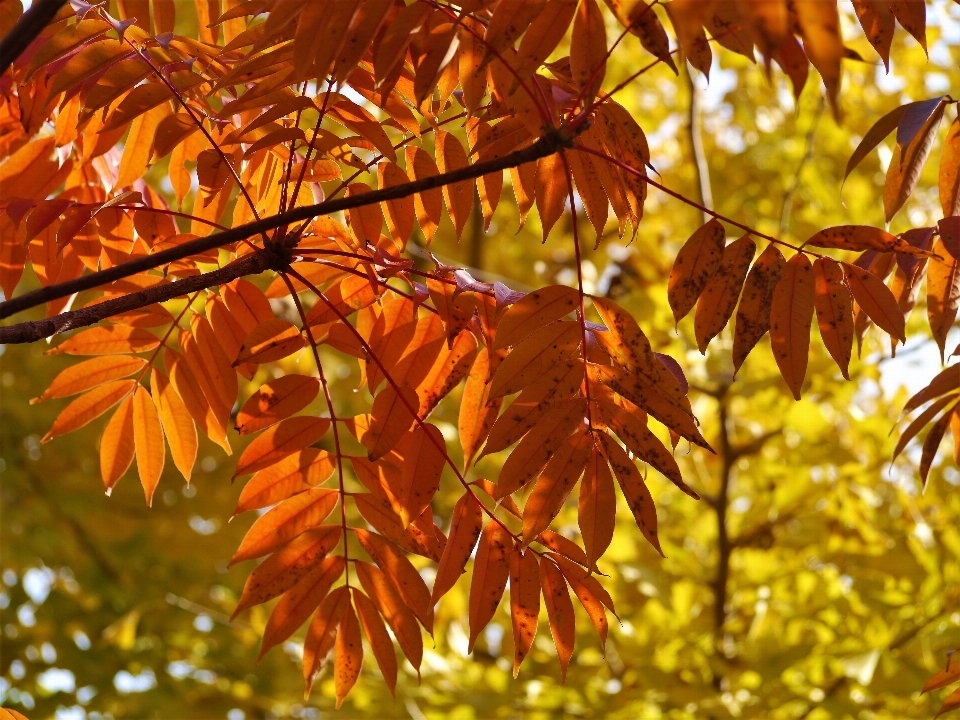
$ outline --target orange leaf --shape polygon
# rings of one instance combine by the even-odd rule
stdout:
[[[288,321],[278,318],[273,318],[257,326],[247,337],[233,365],[247,362],[251,362],[260,364],[274,361],[284,358],[305,346],[305,339],[297,327]]]
[[[71,366],[60,372],[47,389],[38,397],[31,400],[31,404],[49,399],[67,397],[101,385],[109,381],[128,376],[141,369],[147,364],[143,358],[128,356],[106,356],[87,360]]]
[[[912,35],[926,52],[927,48],[926,35],[926,8],[924,3],[916,0],[890,0],[889,5],[891,11],[904,29]]]
[[[312,488],[279,503],[256,520],[247,532],[238,549],[230,561],[230,565],[270,553],[305,531],[322,523],[338,503],[340,495],[337,491],[325,488]]]
[[[934,676],[930,678],[924,686],[921,692],[922,694],[940,689],[960,680],[960,663],[954,662],[952,658],[948,660],[948,664],[946,668],[938,671]]]
[[[446,461],[445,442],[441,431],[430,423],[415,428],[404,440],[403,449],[403,462],[400,482],[395,491],[397,503],[396,509],[404,529],[429,506],[439,488],[441,474]]]
[[[770,328],[770,315],[774,292],[782,275],[786,262],[782,254],[772,242],[755,262],[746,280],[737,314],[732,354],[735,372],[739,369],[748,354]]]
[[[134,394],[133,412],[134,422],[134,433],[138,471],[145,494],[148,506],[152,506],[152,498],[163,469],[165,457],[165,446],[159,414],[153,399],[145,387],[138,385]]]
[[[580,488],[578,511],[579,526],[589,564],[594,565],[596,561],[606,550],[612,540],[615,525],[616,493],[612,476],[605,458],[597,447],[593,445]],[[547,592],[546,585],[543,592],[546,598]]]
[[[474,183],[468,180],[443,185],[442,191],[446,206],[455,227],[458,242],[474,205]],[[452,172],[469,166],[469,160],[460,140],[450,133],[437,129],[436,134],[436,158],[440,173]]]
[[[933,424],[923,444],[919,469],[920,476],[923,482],[923,490],[925,491],[927,483],[929,471],[946,431],[950,424],[951,419],[957,405],[953,405]]]
[[[569,321],[556,321],[534,332],[514,347],[497,369],[491,382],[490,397],[497,398],[516,392],[538,380],[552,368],[574,352],[582,341],[582,330],[579,322]]]
[[[454,585],[464,571],[466,564],[477,543],[482,527],[483,512],[480,503],[472,493],[466,493],[460,499],[453,510],[449,537],[439,562],[432,594],[432,601],[435,605]]]
[[[939,710],[935,718],[946,713],[960,708],[960,688],[953,691],[944,701]]]
[[[884,62],[885,68],[889,73],[889,57],[893,38],[895,31],[895,20],[887,2],[883,2],[876,0],[853,0],[853,5],[859,21],[866,37]]]
[[[637,372],[664,397],[674,404],[682,403],[684,394],[677,380],[660,359],[653,352],[648,340],[634,318],[622,308],[612,301],[604,298],[591,298],[594,305],[610,332],[598,332],[594,334],[598,342],[609,355],[620,364]]]
[[[596,366],[601,381],[616,392],[645,410],[652,416],[679,435],[702,447],[710,448],[699,432],[689,407],[689,402],[684,396],[678,399],[663,392],[663,387],[652,384],[644,377],[619,368],[606,366]]]
[[[583,472],[590,452],[591,444],[588,437],[584,432],[567,439],[550,458],[527,499],[523,513],[523,546],[525,547],[547,528],[559,512],[564,502]]]
[[[392,630],[402,651],[418,673],[422,661],[423,645],[421,633],[415,617],[410,608],[404,601],[393,583],[382,570],[371,564],[358,560],[354,564],[357,575],[364,589]]]
[[[341,315],[346,316],[373,303],[377,297],[368,278],[350,275],[323,293],[325,299],[318,299],[315,305],[307,314],[307,321],[304,325],[315,326],[334,322],[340,319],[337,310]]]
[[[746,235],[724,248],[719,270],[708,282],[698,300],[695,319],[695,333],[700,352],[704,355],[708,343],[726,326],[736,305],[748,271],[756,251],[756,243]]]
[[[536,205],[540,216],[543,240],[545,241],[551,229],[562,214],[568,195],[567,176],[561,155],[557,153],[539,159],[536,164],[536,179],[535,183]]]
[[[905,428],[899,439],[891,457],[892,460],[899,456],[905,446],[949,403],[953,402],[957,399],[955,395],[950,395],[941,398],[930,406]]]
[[[614,613],[612,599],[594,576],[588,574],[586,570],[568,561],[561,557],[551,556],[557,563],[570,586],[574,591],[601,637],[601,644],[605,646],[608,629],[608,624],[605,613],[605,607]]]
[[[313,617],[304,642],[303,667],[306,688],[305,692],[308,696],[315,679],[323,669],[330,653],[333,650],[339,624],[345,609],[349,604],[349,588],[342,586],[335,589],[324,598]]]
[[[147,172],[155,138],[161,125],[172,114],[168,103],[163,103],[148,110],[134,119],[131,125],[127,141],[125,143],[119,166],[115,188],[124,188],[130,186]]]
[[[666,477],[685,493],[695,499],[699,499],[699,495],[684,482],[677,462],[659,439],[649,430],[641,417],[621,406],[601,399],[598,403],[602,418],[632,453],[653,467]]]
[[[817,247],[830,248],[845,250],[875,250],[879,252],[897,252],[916,257],[927,257],[929,253],[912,245],[908,242],[889,233],[882,229],[869,226],[851,225],[843,225],[825,229],[810,237],[805,244]]]
[[[96,327],[81,332],[65,341],[55,348],[46,352],[48,354],[97,355],[111,355],[142,352],[156,348],[160,343],[159,339],[147,330],[120,325]]]
[[[344,699],[356,682],[361,670],[363,659],[363,650],[359,624],[353,606],[348,604],[342,613],[335,645],[334,677],[335,681],[336,709],[339,709]]]
[[[943,360],[946,338],[955,321],[960,300],[960,262],[950,254],[941,238],[937,240],[934,251],[943,260],[930,259],[927,269],[927,312],[932,334],[940,349],[941,360]]]
[[[477,355],[477,341],[473,333],[460,333],[453,342],[452,347],[442,346],[426,377],[418,386],[417,391],[420,398],[418,417],[425,417],[430,414],[440,401],[454,389],[469,372]]]
[[[84,426],[105,412],[122,399],[126,395],[132,392],[137,383],[134,379],[112,381],[88,391],[74,400],[63,409],[55,420],[50,430],[44,437],[41,442],[45,443],[56,437],[76,430]]]
[[[418,408],[419,400],[414,390],[408,387],[402,386],[399,395],[392,385],[388,385],[375,398],[371,412],[371,420],[369,430],[361,439],[369,454],[371,460],[378,460],[393,449],[414,423],[415,419],[412,414],[410,408]]]
[[[133,399],[131,395],[127,395],[123,402],[111,418],[104,431],[100,444],[100,458],[101,472],[107,495],[110,495],[115,484],[128,469],[133,460],[135,450],[133,421]]]
[[[952,392],[960,388],[960,365],[947,368],[934,377],[927,386],[914,395],[905,405],[902,412],[906,413],[945,393]]]
[[[668,300],[673,312],[676,322],[683,318],[693,307],[709,281],[719,270],[724,250],[725,234],[723,226],[715,219],[711,219],[694,233],[681,249],[676,258],[668,283]]]
[[[271,649],[288,638],[304,623],[309,615],[316,609],[327,595],[333,583],[343,574],[346,564],[342,556],[335,556],[322,559],[288,591],[281,598],[274,608],[265,626],[258,662]]]
[[[535,201],[537,167],[537,163],[531,162],[510,169],[511,181],[518,208],[520,220],[519,230],[524,226],[526,218]]]
[[[209,322],[205,317],[195,316],[192,321],[196,342],[204,369],[226,410],[226,418],[229,414],[238,397],[239,391],[236,373],[230,362],[226,357]]]
[[[446,331],[449,347],[473,317],[476,301],[474,294],[470,292],[457,292],[457,286],[452,282],[443,282],[432,277],[427,279],[427,284],[432,302],[442,318]]]
[[[440,188],[433,188],[414,194],[414,202],[417,219],[428,245],[432,239],[442,218],[443,202],[443,196]],[[407,173],[416,181],[422,180],[428,177],[439,174],[439,169],[430,154],[422,148],[409,145],[405,147],[405,154]]]
[[[949,127],[942,151],[939,172],[939,195],[944,217],[951,217],[960,215],[960,119],[955,119]]]
[[[423,518],[430,510],[425,512],[405,529],[387,497],[372,493],[357,493],[352,496],[359,512],[371,527],[408,552],[420,555],[436,561],[440,559],[442,550],[431,518],[426,531],[418,526]]]
[[[368,386],[374,394],[384,378],[380,367],[393,368],[401,357],[415,336],[418,323],[416,311],[412,302],[404,298],[384,299],[382,310],[376,319],[367,341],[376,357],[380,360],[379,364],[368,360],[367,367]]]
[[[586,568],[589,564],[585,551],[573,541],[562,535],[551,530],[544,530],[535,540],[553,552]]]
[[[514,669],[513,674],[516,679],[523,660],[531,648],[536,634],[540,608],[540,568],[534,552],[529,549],[524,553],[518,548],[511,553],[509,562],[510,570],[510,593],[512,626],[515,648]]]
[[[476,639],[492,618],[498,607],[509,577],[509,558],[514,546],[513,540],[508,531],[495,520],[490,520],[481,534],[474,563],[469,602],[469,613],[470,635],[468,652],[472,652]]]
[[[398,666],[393,644],[382,618],[376,606],[368,597],[358,590],[353,589],[353,598],[363,630],[372,649],[378,665],[388,688],[394,697],[398,672]]]
[[[576,0],[548,0],[541,10],[539,8],[528,30],[522,38],[516,57],[516,69],[519,76],[525,80],[537,70],[547,59],[563,38],[573,19],[578,4]]]
[[[330,419],[306,416],[299,416],[284,420],[270,427],[247,446],[237,463],[235,477],[251,473],[269,467],[283,458],[320,440],[330,427]]]
[[[820,74],[826,90],[827,97],[836,113],[841,71],[841,62],[845,53],[839,26],[839,15],[837,6],[831,3],[813,2],[805,2],[793,6],[800,32],[803,38],[804,49],[812,64]]]
[[[596,166],[600,163],[607,164],[602,160],[598,159],[585,152],[575,152],[566,155],[576,186],[585,210],[595,230],[598,244],[603,235],[603,231],[608,218],[608,210],[610,203],[600,178],[600,172]]]
[[[540,566],[540,581],[545,605],[561,668],[561,681],[565,682],[566,671],[573,653],[575,641],[575,613],[564,576],[552,560],[544,558]]]
[[[428,632],[432,633],[433,619],[433,605],[430,599],[430,592],[422,578],[407,557],[382,536],[354,527],[354,532],[361,545],[394,584],[403,600]]]
[[[231,616],[231,621],[243,611],[253,606],[264,603],[284,593],[296,584],[305,574],[311,570],[339,543],[342,533],[339,526],[322,526],[304,532],[273,553],[252,571],[246,582],[236,608]]]
[[[412,233],[416,218],[414,198],[410,196],[388,201],[382,203],[383,213],[392,238],[401,248],[405,248],[407,241]],[[378,164],[378,183],[380,190],[411,182],[404,170],[392,162],[385,161]]]
[[[335,456],[328,452],[317,448],[305,448],[256,473],[245,485],[233,514],[271,506],[298,493],[321,484],[331,476],[336,466]]]
[[[285,375],[262,386],[249,398],[237,415],[236,428],[241,435],[252,433],[270,426],[308,406],[319,393],[320,384],[316,378],[300,375]]]
[[[556,285],[546,287],[526,295],[518,302],[510,306],[499,321],[494,349],[509,347],[516,344],[544,326],[567,315],[575,310],[579,304],[579,295],[576,289],[564,286]]]
[[[488,49],[479,67],[482,68],[499,54],[513,48],[514,43],[527,29],[544,8],[545,0],[502,0],[497,5],[489,22],[483,39]]]
[[[798,253],[786,264],[783,274],[774,291],[770,311],[770,330],[772,349],[780,371],[795,398],[800,400],[800,393],[807,367],[811,325],[815,301],[814,281],[812,266],[806,255]]]
[[[582,91],[585,103],[591,102],[599,90],[604,77],[607,57],[606,28],[603,16],[595,0],[581,0],[574,19],[572,32],[576,41],[571,44],[570,59],[571,74],[575,84]]]
[[[571,398],[581,386],[584,376],[582,359],[572,358],[554,365],[545,376],[532,385],[527,387],[499,418],[494,423],[481,457],[505,449],[518,440],[530,430],[552,409],[561,401]]]
[[[181,399],[190,416],[208,437],[223,448],[228,455],[233,454],[226,436],[226,426],[222,424],[204,396],[195,379],[190,371],[184,358],[173,350],[167,349],[164,356],[164,363],[172,385]]]
[[[501,469],[497,487],[497,499],[503,498],[519,489],[536,476],[547,462],[569,441],[571,433],[583,424],[584,408],[582,400],[574,399],[560,403],[543,417],[533,429],[527,433],[508,458]]]
[[[637,467],[622,448],[607,434],[599,433],[600,447],[607,458],[617,478],[626,500],[642,533],[660,554],[664,555],[658,539],[656,510],[652,497]]]
[[[821,257],[814,262],[813,267],[815,282],[815,308],[821,336],[825,346],[838,365],[844,378],[849,379],[848,368],[851,355],[854,331],[852,309],[849,290],[843,282],[843,270],[837,262]]]
[[[890,289],[886,287],[880,279],[873,274],[855,265],[844,263],[843,267],[847,278],[847,284],[861,309],[882,329],[894,337],[905,343],[905,322],[904,315]],[[932,265],[928,270],[928,279],[932,269]]]
[[[269,301],[262,291],[250,282],[241,278],[222,287],[222,294],[228,309],[246,333],[252,332],[260,323],[265,322],[274,317]]]

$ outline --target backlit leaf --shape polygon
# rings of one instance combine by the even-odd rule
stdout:
[[[98,417],[120,401],[136,387],[136,383],[133,379],[112,381],[84,393],[67,405],[56,418],[50,430],[44,437],[41,442],[45,443],[56,437],[73,431],[82,427]]]
[[[285,375],[262,386],[249,398],[237,415],[236,426],[241,435],[251,433],[265,428],[307,407],[319,393],[320,384],[316,378],[300,375]]]
[[[312,488],[281,502],[256,520],[246,534],[238,549],[230,561],[231,565],[241,561],[266,555],[312,527],[319,526],[339,502],[339,492],[325,488]]]
[[[310,571],[339,543],[342,536],[341,528],[334,526],[322,526],[304,532],[276,551],[255,568],[247,579],[243,591],[231,618],[232,619],[248,608],[261,604],[284,593],[296,584],[304,575]]]
[[[134,394],[133,411],[135,444],[138,470],[148,506],[152,505],[152,498],[164,466],[165,446],[159,413],[152,397],[145,387],[138,385]]]
[[[905,343],[905,323],[903,315],[896,300],[890,291],[878,277],[854,265],[844,263],[844,271],[847,277],[847,283],[857,303],[878,326],[893,337]]]
[[[492,618],[498,607],[509,577],[509,560],[513,547],[513,541],[507,530],[495,520],[489,520],[480,537],[475,559],[469,599],[469,618],[470,628],[468,652],[472,652],[477,638]]]
[[[244,475],[269,467],[283,458],[307,447],[320,440],[330,427],[330,420],[325,418],[299,416],[281,421],[266,430],[247,446],[237,463],[235,476]]]
[[[511,554],[509,558],[511,615],[515,650],[513,671],[515,679],[519,673],[520,666],[532,647],[537,629],[540,607],[540,568],[536,557],[532,551],[528,549],[524,552],[516,548]]]
[[[723,227],[716,219],[712,219],[694,233],[681,249],[677,256],[668,283],[668,299],[676,321],[679,322],[693,307],[709,281],[719,270],[724,250],[725,234]]]
[[[312,612],[318,608],[333,584],[344,572],[346,564],[342,556],[331,556],[321,560],[289,590],[284,594],[274,608],[267,622],[259,655],[260,660],[272,648],[285,640],[303,624]]]
[[[783,377],[795,398],[799,399],[808,361],[810,334],[815,302],[815,286],[812,266],[806,255],[798,252],[785,266],[782,277],[776,285],[769,310],[771,343],[775,359]]]
[[[432,593],[432,601],[435,605],[453,586],[465,570],[466,565],[481,533],[483,515],[481,505],[472,493],[465,493],[453,509],[450,533],[445,549],[440,559]]]
[[[841,266],[833,260],[821,258],[814,262],[813,267],[815,286],[815,309],[821,336],[825,346],[837,364],[845,378],[849,379],[848,369],[852,348],[854,329],[850,292],[844,283],[844,275]]]
[[[305,345],[305,341],[299,330],[291,322],[278,318],[274,318],[258,325],[247,337],[234,364],[249,362],[261,364],[281,359],[301,349]]]
[[[540,577],[542,592],[551,630],[559,658],[561,671],[561,681],[565,682],[567,668],[573,653],[575,638],[575,615],[566,580],[558,567],[552,560],[545,558],[540,563]]]
[[[708,282],[698,300],[695,321],[695,331],[699,350],[704,355],[708,343],[725,327],[733,312],[756,251],[756,243],[748,236],[744,236],[724,248],[719,270]]]

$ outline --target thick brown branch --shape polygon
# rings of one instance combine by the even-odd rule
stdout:
[[[0,42],[0,74],[6,71],[54,18],[60,10],[66,4],[68,0],[35,0],[28,11],[23,13],[12,30],[6,34]]]
[[[197,254],[234,243],[246,238],[318,216],[404,197],[464,180],[471,180],[488,173],[515,167],[552,154],[564,147],[570,146],[576,131],[553,130],[528,147],[489,161],[468,166],[460,169],[356,196],[341,198],[298,208],[185,243],[174,248],[128,261],[112,268],[27,293],[0,304],[0,319],[42,304],[87,290]],[[586,129],[586,123],[577,129]]]
[[[106,318],[192,293],[202,289],[223,284],[243,276],[255,274],[282,265],[282,260],[270,250],[260,250],[215,271],[152,287],[86,307],[75,311],[65,312],[50,318],[0,328],[0,344],[28,343],[76,328],[92,325]]]

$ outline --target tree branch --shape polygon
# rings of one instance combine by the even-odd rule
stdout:
[[[687,126],[697,179],[697,184],[700,204],[709,209],[713,208],[712,188],[707,160],[702,137],[702,91],[694,79],[685,59],[682,63],[683,72],[690,95],[690,101],[688,111]],[[710,220],[710,214],[702,210],[704,224]]]
[[[572,147],[573,138],[588,126],[584,123],[576,128],[552,129],[530,146],[489,161],[468,166],[449,172],[355,196],[336,199],[298,208],[181,244],[174,248],[128,261],[112,268],[46,287],[0,303],[0,319],[39,305],[84,291],[200,253],[217,248],[300,221],[345,210],[410,196],[416,193],[521,165],[552,154],[565,147]]]
[[[819,104],[810,128],[807,134],[805,152],[784,195],[781,210],[781,215],[778,234],[783,237],[789,229],[794,198],[800,186],[802,172],[806,164],[812,159],[815,149],[815,137],[821,117],[825,107],[826,100],[825,95],[820,98]]]
[[[6,34],[0,42],[0,74],[6,71],[14,62],[40,34],[45,27],[50,23],[68,0],[35,0],[28,11],[23,13],[12,30]]]
[[[144,290],[95,304],[75,311],[65,312],[47,319],[26,322],[6,327],[0,327],[0,344],[15,344],[28,343],[66,331],[94,324],[109,317],[225,283],[242,276],[256,274],[268,269],[284,266],[285,261],[270,249],[263,249],[244,257],[218,270],[166,284],[153,286]]]

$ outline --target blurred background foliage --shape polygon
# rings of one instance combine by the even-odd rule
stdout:
[[[891,464],[891,429],[907,395],[940,368],[928,341],[912,340],[896,359],[871,331],[847,384],[815,339],[803,401],[791,401],[764,339],[734,380],[728,329],[701,358],[688,317],[674,333],[664,287],[675,252],[702,220],[698,212],[653,190],[636,240],[627,246],[611,224],[595,249],[593,230],[580,212],[587,291],[616,298],[636,315],[656,348],[682,360],[693,387],[694,408],[718,457],[681,445],[677,452],[684,474],[705,499],[695,503],[653,472],[649,480],[657,504],[665,561],[643,540],[624,507],[613,545],[599,565],[619,611],[604,649],[585,616],[578,614],[578,650],[564,686],[559,681],[556,654],[545,622],[518,680],[511,679],[512,642],[509,618],[503,607],[470,657],[466,656],[466,582],[462,580],[438,608],[435,645],[428,643],[420,682],[407,664],[393,701],[371,661],[337,717],[486,718],[498,717],[721,718],[931,718],[940,702],[917,692],[960,640],[960,476],[947,451],[938,459],[925,495],[920,493],[914,452]],[[185,486],[169,465],[151,510],[130,476],[106,499],[99,478],[96,445],[102,422],[41,447],[39,443],[60,407],[28,404],[68,362],[37,345],[0,347],[0,562],[0,698],[31,718],[333,718],[333,680],[328,669],[305,702],[295,640],[254,664],[267,613],[262,607],[228,622],[251,563],[228,569],[227,562],[253,517],[229,518],[242,485],[231,481],[233,461],[203,437],[194,484]],[[951,92],[959,97],[960,6],[939,0],[930,7],[929,62],[915,40],[898,31],[889,76],[857,29],[851,6],[841,5],[847,36],[866,62],[846,62],[840,125],[824,110],[820,84],[814,73],[797,102],[785,77],[723,51],[709,81],[693,77],[702,105],[702,133],[715,209],[761,230],[799,242],[823,227],[843,223],[882,224],[881,189],[891,143],[869,157],[839,192],[843,169],[858,140],[877,119],[899,104]],[[509,187],[487,234],[477,219],[459,247],[442,228],[431,249],[447,262],[473,266],[481,279],[499,279],[520,290],[552,283],[576,284],[569,215],[543,246],[535,212],[521,231]],[[618,97],[647,130],[655,165],[667,185],[695,199],[700,194],[689,129],[692,86],[661,66],[644,75]],[[935,162],[930,161],[915,195],[893,225],[893,231],[932,224],[938,217]],[[325,356],[340,408],[347,413],[365,410],[356,362],[331,352]],[[626,38],[606,70],[610,84],[647,60],[634,37]],[[451,440],[457,424],[458,390],[436,410],[436,422]],[[433,506],[444,523],[461,490],[448,481]],[[496,477],[501,460],[491,456],[472,471],[472,477]],[[576,537],[576,510],[568,507],[560,518],[563,532]],[[919,336],[926,332],[922,298],[910,325]],[[313,371],[306,355],[277,370]]]

